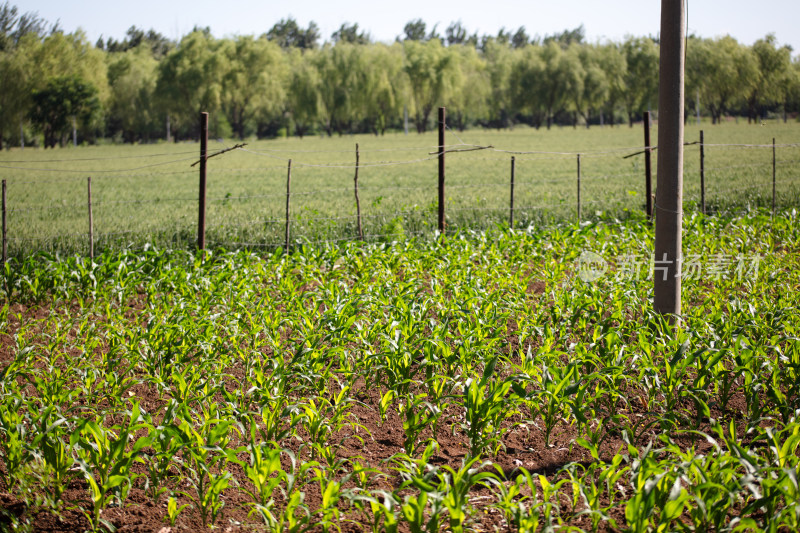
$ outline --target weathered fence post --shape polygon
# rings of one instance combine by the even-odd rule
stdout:
[[[291,171],[291,165],[292,161],[290,158],[288,161],[288,166],[286,188],[286,203],[285,226],[285,250],[287,254],[289,250],[290,226],[290,193]]]
[[[581,219],[581,155],[577,153],[577,217],[580,225]]]
[[[652,183],[651,160],[651,144],[650,127],[651,123],[650,116],[650,112],[646,111],[644,114],[644,130],[645,152],[645,178],[646,200],[646,213],[648,220],[652,221],[653,214],[652,201]]]
[[[705,156],[704,151],[704,132],[702,129],[700,132],[700,172],[701,206],[702,213],[705,215],[706,213],[705,190],[705,182],[704,159]]]
[[[774,216],[776,210],[776,148],[775,137],[772,140],[772,211]]]
[[[4,267],[7,261],[7,186],[5,178],[2,182],[2,255],[2,266]]]
[[[510,203],[509,224],[509,228],[513,230],[514,220],[514,196],[515,174],[515,158],[513,155],[511,158],[511,171],[510,194]]]
[[[94,242],[93,221],[92,198],[92,186],[91,177],[87,177],[88,208],[89,236],[89,253],[90,259],[94,259]]]
[[[354,182],[354,189],[357,212],[357,233],[360,240],[364,239],[363,235],[360,204],[358,189],[359,160],[359,146],[356,142],[356,160]]]
[[[438,228],[441,235],[444,235],[445,229],[445,138],[446,116],[446,111],[445,107],[439,107],[438,117],[439,119],[439,152],[438,165],[439,173],[438,196]]]
[[[201,112],[200,117],[200,156],[199,197],[198,234],[198,247],[201,251],[205,249],[206,211],[206,186],[207,154],[208,130],[208,112]]]

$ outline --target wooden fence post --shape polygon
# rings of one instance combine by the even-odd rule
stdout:
[[[2,182],[2,266],[4,267],[7,261],[7,184],[5,178]]]
[[[91,177],[87,177],[88,208],[89,236],[89,253],[90,259],[94,260],[94,242],[93,221],[92,198],[92,186]]]
[[[645,178],[646,200],[646,213],[648,220],[652,221],[653,214],[652,203],[652,183],[651,160],[651,142],[650,129],[651,121],[650,112],[646,111],[644,114],[644,130],[645,152]]]
[[[701,209],[703,214],[706,215],[705,188],[705,181],[704,160],[705,156],[704,151],[704,132],[702,129],[700,132],[700,178],[701,200]]]
[[[581,219],[581,155],[577,153],[577,214],[578,222],[580,225]]]
[[[285,250],[288,255],[289,249],[290,227],[290,193],[291,171],[291,165],[292,161],[290,158],[288,161],[288,166],[286,188],[286,209],[285,232]]]
[[[772,210],[773,216],[776,212],[776,148],[775,137],[772,140]]]
[[[200,117],[200,129],[201,133],[200,140],[200,156],[199,197],[198,232],[198,247],[201,251],[205,249],[206,211],[206,181],[207,159],[208,125],[208,112],[201,112]]]
[[[509,225],[509,229],[513,229],[514,221],[514,196],[515,174],[515,158],[513,155],[511,158],[511,171],[510,194],[510,202]]]
[[[357,212],[357,233],[360,240],[364,239],[362,227],[361,213],[359,196],[358,189],[359,160],[359,146],[356,142],[356,161],[354,181],[354,190]]]
[[[446,116],[446,111],[445,107],[439,107],[438,117],[439,119],[439,153],[438,164],[439,173],[438,196],[439,205],[438,206],[438,228],[441,235],[445,234],[445,138]]]

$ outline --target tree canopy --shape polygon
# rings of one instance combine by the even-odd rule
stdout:
[[[657,111],[659,43],[651,37],[628,36],[621,42],[587,42],[583,26],[543,36],[529,35],[524,26],[490,35],[472,33],[459,21],[450,23],[441,35],[421,18],[408,21],[394,43],[375,42],[357,23],[344,23],[324,42],[313,20],[304,29],[291,17],[279,21],[261,36],[213,37],[210,28],[196,28],[175,43],[154,30],[131,26],[122,40],[100,39],[92,46],[82,32],[67,33],[32,13],[23,13],[6,2],[0,9],[0,142],[8,146],[43,139],[46,147],[65,142],[67,130],[74,127],[81,142],[106,137],[127,142],[144,142],[166,137],[189,138],[198,135],[198,112],[211,112],[211,135],[235,137],[370,132],[378,134],[401,126],[406,109],[418,132],[433,127],[435,107],[447,105],[451,124],[461,129],[472,126],[506,128],[521,123],[537,127],[627,123],[632,126],[648,110]],[[687,110],[701,111],[717,123],[728,113],[744,115],[757,122],[768,113],[787,119],[800,111],[800,61],[771,34],[747,47],[729,36],[710,39],[689,37],[686,58]]]

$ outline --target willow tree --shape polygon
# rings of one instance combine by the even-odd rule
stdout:
[[[648,37],[628,37],[621,46],[626,60],[625,89],[623,100],[630,128],[633,126],[635,114],[640,114],[657,104],[658,92],[659,58],[659,49],[655,42]]]
[[[718,123],[731,106],[744,104],[758,77],[758,67],[756,59],[751,49],[738,43],[734,38],[728,36],[717,39],[709,39],[695,40],[687,51],[687,69],[696,80],[695,82],[699,89],[700,96],[712,115],[712,123]]]
[[[405,55],[404,71],[408,77],[415,125],[418,133],[424,133],[427,129],[431,113],[435,107],[443,105],[453,88],[460,79],[461,73],[459,64],[460,56],[454,49],[444,47],[439,39],[432,39],[424,42],[412,40],[408,40],[403,43]]]
[[[362,48],[361,70],[358,74],[359,82],[358,96],[360,100],[361,112],[368,130],[376,134],[383,134],[391,121],[400,118],[408,89],[407,77],[403,71],[403,57],[402,46],[398,43],[389,46],[379,43]]]
[[[610,84],[608,75],[605,69],[605,65],[601,60],[603,50],[598,46],[586,44],[571,44],[567,52],[577,56],[580,67],[578,74],[579,79],[572,94],[574,107],[574,111],[583,118],[588,129],[591,115],[601,110],[608,98],[610,91]]]
[[[150,136],[156,137],[161,127],[157,108],[154,104],[157,79],[158,62],[148,44],[141,44],[137,47],[121,52],[108,54],[108,77],[111,95],[107,111],[107,120],[110,131],[120,133],[126,142],[133,142],[137,140],[149,140]]]
[[[246,128],[256,115],[269,116],[280,112],[285,95],[283,80],[286,74],[285,57],[278,44],[263,38],[256,39],[250,36],[239,37],[234,40],[223,40],[219,51],[226,60],[225,74],[222,80],[221,108],[238,139],[245,139]]]
[[[784,104],[783,90],[785,81],[791,69],[791,48],[787,46],[777,47],[777,40],[773,34],[769,34],[764,39],[760,39],[753,44],[752,50],[757,66],[757,73],[747,97],[748,115],[748,123],[758,120],[758,107],[776,103]]]
[[[321,82],[319,72],[316,66],[317,61],[312,57],[320,53],[318,50],[306,50],[294,49],[288,55],[289,74],[286,80],[287,89],[285,105],[294,125],[295,134],[301,138],[305,135],[318,120],[320,111],[320,97],[319,90]]]
[[[489,82],[489,93],[486,103],[486,115],[487,125],[500,129],[510,126],[515,114],[511,84],[511,76],[515,57],[521,53],[517,50],[512,49],[506,44],[498,43],[493,39],[486,41],[483,51],[483,55],[486,65],[486,72]]]
[[[359,119],[360,105],[360,98],[357,94],[359,89],[359,73],[363,67],[363,46],[340,42],[334,46],[326,45],[318,54],[314,55],[316,66],[319,72],[320,82],[318,89],[320,99],[319,120],[322,127],[330,137],[334,131],[340,135],[351,129],[353,122]]]
[[[458,63],[461,76],[456,78],[444,104],[448,107],[448,114],[449,122],[462,132],[471,122],[476,121],[487,114],[487,103],[491,94],[490,78],[486,62],[479,54],[474,46],[466,45],[454,45],[448,48],[459,55]]]
[[[175,130],[182,130],[184,134],[197,133],[198,116],[201,111],[208,111],[215,120],[212,124],[214,137],[222,136],[215,116],[221,107],[222,80],[226,73],[226,61],[223,55],[218,53],[219,43],[208,33],[201,31],[194,31],[183,38],[177,47],[168,54],[159,64],[159,72],[156,91],[163,111],[168,113]]]

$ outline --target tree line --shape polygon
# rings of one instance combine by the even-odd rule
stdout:
[[[292,18],[282,20],[261,36],[213,37],[209,28],[196,28],[175,43],[155,31],[131,27],[122,41],[102,38],[92,45],[81,31],[69,33],[7,3],[0,7],[0,142],[7,147],[43,142],[45,147],[107,138],[122,142],[146,142],[169,137],[176,140],[196,137],[198,111],[211,112],[211,136],[230,137],[362,133],[379,134],[404,127],[405,116],[418,133],[433,127],[435,107],[448,106],[448,123],[461,130],[468,127],[507,128],[519,123],[537,127],[632,123],[657,104],[659,48],[658,38],[630,36],[622,42],[587,42],[582,27],[542,37],[528,35],[523,28],[491,35],[470,34],[459,21],[449,25],[443,36],[419,19],[409,22],[394,43],[375,42],[356,24],[344,24],[323,43],[316,23],[302,29]],[[757,121],[769,113],[786,116],[800,111],[800,63],[789,46],[781,46],[771,34],[748,47],[729,36],[711,39],[690,36],[686,59],[686,118],[699,111],[717,122],[730,112]]]

